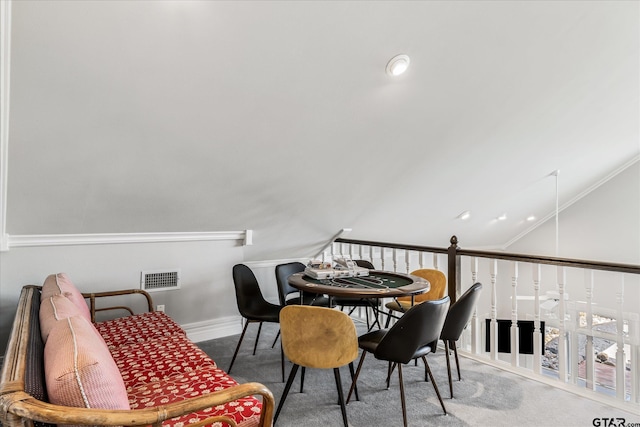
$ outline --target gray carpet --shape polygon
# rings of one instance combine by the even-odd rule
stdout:
[[[454,399],[449,399],[449,394],[444,351],[440,351],[427,357],[449,414],[444,415],[431,384],[424,382],[424,368],[421,363],[417,366],[405,365],[403,371],[409,426],[594,426],[594,418],[624,417],[627,423],[640,423],[640,416],[625,412],[535,381],[524,378],[466,358],[461,358],[462,381],[458,381],[454,371]],[[277,426],[301,426],[308,427],[341,426],[342,422],[333,371],[307,369],[303,393],[299,392],[300,370],[277,421]],[[347,407],[348,423],[354,427],[377,426],[402,426],[402,418],[397,372],[392,376],[391,387],[387,391],[385,383],[387,364],[368,354],[358,381],[360,402],[353,398]],[[256,355],[252,355],[258,324],[250,324],[231,374],[239,382],[257,381],[266,385],[274,394],[277,406],[284,388],[281,375],[279,341],[272,350],[271,346],[278,330],[278,325],[268,323],[263,326]],[[198,343],[223,369],[228,370],[239,335]],[[349,371],[346,366],[341,372],[345,397],[351,383]],[[289,376],[291,362],[285,361],[285,379]],[[359,332],[364,331],[362,326],[358,326]]]

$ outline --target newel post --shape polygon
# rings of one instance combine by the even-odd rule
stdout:
[[[460,257],[457,252],[459,248],[457,245],[458,241],[455,235],[450,238],[451,245],[449,246],[447,251],[448,257],[448,294],[450,298],[451,304],[455,303],[457,295],[457,291],[460,287]]]

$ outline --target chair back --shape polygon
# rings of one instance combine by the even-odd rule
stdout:
[[[381,340],[374,353],[376,358],[405,364],[415,357],[417,350],[430,345],[433,352],[441,333],[450,304],[450,297],[446,296],[442,299],[423,302],[412,307],[392,326]]]
[[[464,329],[470,321],[482,288],[482,283],[476,283],[468,289],[450,308],[442,330],[441,337],[444,340],[450,340],[457,341],[461,335]]]
[[[300,292],[288,283],[288,278],[290,275],[304,271],[306,267],[302,262],[290,262],[290,263],[282,264],[276,266],[275,271],[277,285],[280,305],[284,306],[286,303],[287,296],[292,293]]]
[[[353,361],[358,355],[358,339],[356,329],[353,321],[346,313],[328,308],[302,305],[290,305],[283,308],[280,314],[280,320],[281,336],[284,353],[293,363],[304,367],[325,369],[343,366]]]
[[[430,284],[430,290],[424,293],[414,296],[414,302],[419,303],[424,301],[441,299],[446,295],[447,285],[446,277],[443,272],[433,269],[419,269],[412,272],[410,274],[426,279]],[[400,301],[410,301],[411,297],[402,297],[397,299]]]
[[[232,271],[238,309],[241,315],[246,318],[252,318],[256,313],[260,313],[269,303],[264,299],[257,280],[254,274],[250,268],[243,264],[238,264],[234,266]]]
[[[354,260],[355,263],[360,267],[370,269],[375,269],[374,265],[370,262],[366,260]]]

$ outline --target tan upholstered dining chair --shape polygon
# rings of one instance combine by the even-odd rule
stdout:
[[[429,301],[442,299],[446,295],[447,285],[446,277],[443,272],[433,269],[418,269],[409,274],[425,278],[430,284],[430,289],[428,292],[414,296],[414,305],[425,301]],[[389,311],[385,327],[388,328],[392,317],[398,318],[391,313],[394,312],[404,313],[410,309],[412,305],[411,297],[400,297],[384,305]]]
[[[348,364],[353,379],[353,361],[358,357],[358,339],[356,329],[352,319],[345,313],[337,310],[321,307],[298,305],[290,305],[283,308],[280,313],[281,340],[284,352],[293,364],[290,374],[274,417],[274,425],[278,418],[295,377],[299,367],[303,367],[301,379],[301,390],[303,386],[305,368],[333,369],[337,388],[344,426],[348,426],[346,410],[339,368]]]

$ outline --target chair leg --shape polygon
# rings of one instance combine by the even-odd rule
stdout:
[[[303,365],[301,373],[300,393],[303,393],[303,388],[305,375],[306,369]]]
[[[346,402],[348,404],[352,393],[357,386],[357,380],[365,358],[367,352],[363,350],[362,356],[361,357],[353,379],[352,380],[352,384],[349,391]]]
[[[387,313],[387,320],[385,324],[385,329],[388,329],[390,324],[391,318],[391,313],[389,313],[391,312]]]
[[[457,346],[455,341],[451,341],[451,344],[453,348],[456,364],[459,381],[461,381],[460,367],[459,362],[457,350]]]
[[[259,327],[255,342],[253,351],[253,355],[255,355],[260,334],[263,322],[260,322],[259,325]]]
[[[350,362],[348,366],[349,366],[350,373],[352,382],[353,385],[354,375],[354,369],[353,362]],[[357,387],[357,385],[355,385],[355,390],[354,388],[356,399],[357,400],[359,401],[359,397]]]
[[[392,374],[394,369],[395,369],[396,363],[388,362],[388,374],[386,380],[386,385],[388,390],[390,387],[390,378]]]
[[[278,330],[278,332],[274,340],[271,348],[275,348],[274,347],[277,341],[280,336],[280,330]]]
[[[274,416],[274,425],[276,421],[282,408],[289,391],[294,380],[298,369],[300,365],[294,364],[292,367],[290,374],[284,389],[283,394],[279,403],[278,407]]]
[[[239,340],[233,356],[228,371],[227,369],[227,373],[230,373],[235,360],[239,350],[241,344],[247,329],[249,323],[250,323],[247,319],[244,326]]]
[[[344,427],[348,427],[346,409],[343,392],[339,368],[334,368],[334,373],[338,394],[344,426]]]
[[[427,360],[425,356],[422,356],[423,362],[424,362],[427,369],[433,386],[445,415],[447,414],[447,412],[444,403],[442,399],[438,388],[434,378],[428,364]]]
[[[448,340],[443,340],[444,342],[447,367],[448,378],[450,393],[450,397],[453,398],[453,393],[452,378],[450,362],[450,352]]]
[[[285,365],[283,348],[281,342],[281,366],[282,378],[282,382],[286,381],[285,380]]]
[[[407,427],[407,423],[406,406],[404,388],[402,373],[402,365],[398,363],[398,371],[400,388],[401,402],[403,419],[403,423],[404,427]]]

